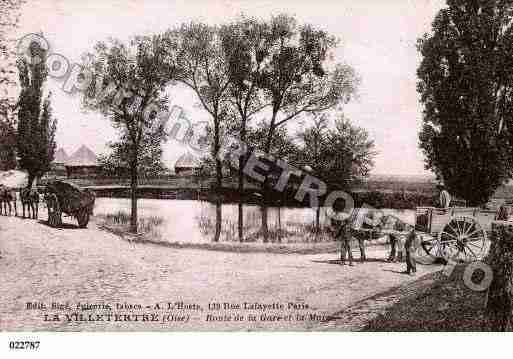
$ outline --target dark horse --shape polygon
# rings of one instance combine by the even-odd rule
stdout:
[[[38,190],[29,188],[25,188],[20,191],[20,198],[22,203],[23,211],[23,218],[25,218],[25,208],[27,206],[28,218],[31,218],[30,212],[32,211],[32,218],[37,220],[38,216],[38,212],[40,196]]]
[[[14,189],[7,187],[3,185],[0,185],[0,214],[2,214],[2,208],[5,215],[11,215],[12,209],[11,202],[13,202],[14,206],[15,215],[17,216],[16,192]],[[7,212],[7,208],[9,208],[9,212]]]

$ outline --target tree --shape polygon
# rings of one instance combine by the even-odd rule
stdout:
[[[377,153],[373,139],[369,139],[369,133],[363,128],[354,125],[342,114],[335,119],[335,125],[333,129],[330,129],[328,136],[329,150],[327,154],[329,159],[325,167],[332,168],[324,173],[324,177],[327,183],[338,188],[346,190],[362,179],[368,176],[374,165],[374,158]]]
[[[265,139],[264,153],[269,154],[271,149],[271,145],[276,129],[295,119],[299,118],[302,114],[325,111],[347,102],[356,91],[358,80],[353,69],[346,65],[331,63],[332,51],[337,45],[336,39],[323,30],[317,29],[309,25],[298,26],[294,18],[286,15],[279,15],[271,18],[268,24],[265,40],[267,49],[265,66],[260,75],[259,86],[263,90],[266,102],[270,103],[271,113],[268,130]],[[262,231],[264,238],[264,242],[268,242],[267,207],[269,192],[267,180],[262,185],[264,197],[262,211]]]
[[[266,135],[269,129],[269,122],[261,121],[255,126],[248,127],[247,139],[247,143],[252,150],[256,152],[256,156],[269,167],[269,171],[267,175],[267,180],[269,185],[275,185],[280,176],[282,169],[277,162],[279,160],[290,162],[296,164],[299,150],[292,136],[290,136],[285,126],[280,127],[275,130],[268,155],[263,158],[260,155],[266,147]],[[277,192],[273,202],[278,206],[278,232],[277,230],[278,241],[281,241],[282,236],[281,223],[281,206],[285,203],[287,192],[283,191],[279,200]],[[245,162],[252,153],[248,153],[244,158]]]
[[[168,31],[166,35],[170,45],[176,55],[176,60],[178,72],[177,80],[185,84],[195,92],[201,105],[209,114],[212,122],[211,133],[213,137],[211,150],[215,163],[216,178],[215,182],[216,200],[216,228],[213,241],[218,242],[220,237],[222,218],[222,201],[221,194],[223,174],[222,169],[222,161],[218,157],[222,142],[223,125],[231,116],[229,107],[227,103],[227,94],[230,83],[229,63],[230,55],[230,49],[224,48],[218,27],[206,25],[201,23],[191,23],[182,25],[180,29]]]
[[[0,170],[6,170],[16,168],[16,129],[14,108],[15,100],[12,95],[13,90],[15,83],[15,78],[16,58],[14,49],[9,38],[10,32],[17,27],[19,18],[19,11],[24,2],[23,0],[5,0],[0,3],[0,14],[2,14],[2,19],[0,23]]]
[[[230,55],[228,62],[228,69],[231,84],[228,89],[228,100],[237,115],[234,134],[242,144],[246,142],[248,123],[253,116],[265,107],[263,101],[262,90],[258,87],[258,83],[267,53],[265,38],[267,29],[265,25],[255,20],[241,17],[238,21],[229,25],[222,26],[220,31],[224,52]],[[243,224],[244,178],[243,169],[246,156],[239,156],[238,171],[238,233],[239,241],[243,242]]]
[[[15,84],[14,78],[16,63],[16,58],[14,49],[9,38],[10,31],[17,27],[19,19],[19,12],[20,8],[25,1],[23,0],[5,0],[0,3],[0,14],[2,14],[2,19],[0,23],[0,85],[2,90],[0,93],[0,120],[5,121],[8,113],[10,113],[13,105],[13,100],[9,95],[8,88]]]
[[[297,155],[299,162],[308,167],[313,175],[320,179],[324,179],[328,176],[331,169],[326,160],[326,156],[329,150],[328,135],[328,119],[325,115],[313,114],[313,124],[309,127],[298,133],[298,136],[301,141],[301,146]],[[315,228],[317,235],[320,231],[320,206],[316,208],[316,215]]]
[[[166,86],[174,73],[174,64],[168,61],[173,57],[168,55],[169,48],[162,36],[136,36],[127,45],[112,38],[109,43],[100,42],[95,46],[94,51],[86,55],[88,68],[91,74],[91,82],[84,93],[83,102],[85,108],[96,110],[109,117],[113,125],[120,132],[119,141],[112,145],[113,150],[111,159],[115,159],[122,167],[129,166],[131,188],[131,217],[130,230],[136,234],[138,220],[137,193],[139,174],[149,156],[161,156],[160,146],[165,138],[165,120],[157,115],[167,110],[167,98],[164,93]],[[153,159],[158,162],[158,157]]]
[[[10,122],[0,120],[0,171],[3,171],[13,169],[16,167],[16,154],[15,150],[16,146],[16,136],[14,127]]]
[[[162,161],[163,150],[161,145],[166,139],[166,132],[164,128],[159,127],[164,126],[164,122],[155,122],[156,127],[151,130],[154,135],[147,136],[141,140],[139,153],[140,153],[137,170],[138,178],[153,178],[166,172],[166,168]],[[130,142],[125,138],[121,138],[117,141],[113,141],[108,144],[110,151],[103,155],[99,156],[98,160],[103,172],[109,176],[125,178],[130,178]]]
[[[513,2],[504,0],[487,0],[475,1],[449,0],[446,7],[439,11],[432,25],[432,32],[417,41],[422,60],[417,72],[418,78],[418,90],[424,107],[422,128],[419,134],[420,146],[425,156],[425,167],[434,171],[453,194],[466,200],[471,205],[480,205],[486,202],[497,188],[510,177],[512,173],[513,113],[513,29],[512,25]]]
[[[51,99],[51,92],[43,101],[43,86],[47,78],[47,71],[45,63],[46,51],[33,42],[30,50],[33,56],[37,54],[43,61],[36,63],[29,63],[26,58],[20,57],[17,62],[21,89],[17,106],[18,113],[17,132],[17,149],[20,160],[19,166],[28,172],[28,188],[32,187],[34,179],[42,176],[50,169],[50,165],[53,160],[56,146],[55,137],[57,122],[52,116]]]
[[[342,115],[335,121],[334,127],[330,128],[329,118],[325,115],[313,114],[313,124],[298,133],[300,144],[297,158],[297,162],[310,167],[313,175],[326,183],[330,189],[349,190],[354,183],[368,175],[373,166],[373,159],[376,153],[374,149],[374,143],[369,137],[368,133],[365,129],[355,126]],[[320,226],[320,207],[316,211],[316,231],[319,232]]]

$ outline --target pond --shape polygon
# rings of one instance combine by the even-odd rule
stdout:
[[[139,218],[150,217],[160,217],[163,221],[160,230],[163,241],[183,243],[197,243],[210,242],[213,238],[215,219],[215,206],[208,202],[188,200],[175,200],[142,199],[138,201]],[[312,234],[312,229],[315,222],[315,211],[310,208],[269,208],[269,232],[276,233],[280,229],[285,242],[300,242],[305,241],[305,236],[309,238]],[[244,208],[244,236],[248,242],[260,240],[258,233],[261,221],[260,207],[247,204]],[[237,241],[237,223],[238,213],[236,204],[223,204],[223,217],[221,241]],[[97,198],[95,208],[95,215],[98,216],[115,213],[119,211],[130,213],[130,200],[114,198]],[[383,209],[384,214],[393,215],[410,224],[414,224],[415,210],[403,210]],[[323,227],[327,222],[325,211],[321,211],[320,223]],[[332,240],[331,236],[327,233],[323,233],[320,240]]]

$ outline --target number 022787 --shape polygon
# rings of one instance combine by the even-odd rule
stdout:
[[[9,349],[12,350],[38,350],[40,345],[40,341],[9,341]]]

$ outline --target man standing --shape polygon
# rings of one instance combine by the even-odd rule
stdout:
[[[396,219],[393,226],[394,233],[390,233],[389,236],[391,249],[390,254],[387,260],[389,262],[396,262],[396,251],[397,253],[397,261],[402,262],[403,260],[404,239],[404,235],[399,232],[405,231],[405,227],[403,223],[398,219]]]
[[[416,233],[414,227],[409,233],[405,241],[406,263],[407,267],[405,273],[413,276],[416,272],[416,263],[415,254],[417,250],[421,244],[421,238]]]
[[[350,266],[353,266],[353,260],[350,242],[352,237],[351,230],[351,225],[350,216],[341,221],[340,227],[335,237],[340,239],[341,245],[341,255],[340,259],[341,261],[341,265],[345,265],[346,255],[348,256]]]

